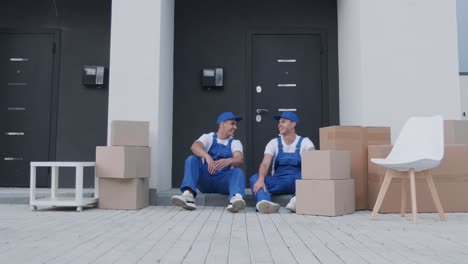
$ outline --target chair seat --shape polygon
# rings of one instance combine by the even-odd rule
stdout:
[[[421,159],[413,161],[400,161],[388,159],[372,158],[371,160],[372,162],[387,168],[393,169],[399,171],[410,171],[408,170],[413,169],[417,172],[426,170],[431,169],[439,165],[440,164],[440,160],[428,159]]]

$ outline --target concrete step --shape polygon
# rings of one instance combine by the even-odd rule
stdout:
[[[195,199],[197,205],[214,206],[227,206],[228,200],[228,195],[222,194],[206,193],[198,193]],[[156,203],[158,205],[172,205],[170,198],[174,195],[180,194],[180,189],[171,189],[169,190],[161,191],[157,192]],[[284,207],[288,203],[292,196],[293,195],[276,195],[272,197],[272,201],[279,204]],[[246,189],[244,199],[248,207],[255,207],[255,199],[250,189]]]
[[[0,204],[29,204],[29,188],[0,188]],[[57,196],[69,197],[73,197],[75,194],[75,189],[69,188],[63,188],[58,190]],[[46,188],[36,188],[36,196],[38,199],[43,198],[50,197],[50,189]],[[92,197],[93,193],[93,189],[84,189],[83,191],[85,197]]]
[[[29,188],[0,188],[0,204],[29,204]],[[227,206],[229,195],[208,193],[198,193],[196,200],[196,204],[202,206]],[[176,188],[160,191],[150,190],[150,204],[164,206],[172,205],[170,199],[173,195],[180,194],[180,190]],[[289,201],[293,195],[277,195],[272,197],[273,202],[279,203],[281,206],[285,206]],[[244,199],[248,207],[255,207],[255,200],[250,189],[246,189]],[[41,198],[50,197],[50,190],[46,188],[38,188],[36,191],[37,198]],[[70,197],[74,197],[74,189],[67,189],[63,188],[58,190],[58,196]],[[93,189],[84,189],[84,197],[90,197],[93,195]]]

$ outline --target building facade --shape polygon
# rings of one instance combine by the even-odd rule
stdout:
[[[407,117],[418,115],[443,114],[446,119],[462,119],[464,78],[460,76],[463,66],[463,32],[460,28],[460,3],[454,0],[385,0],[249,1],[245,0],[233,1],[145,0],[81,1],[71,5],[68,1],[34,1],[34,7],[17,18],[13,15],[28,1],[7,5],[9,9],[2,9],[2,27],[28,33],[27,28],[55,30],[54,37],[60,39],[59,64],[54,64],[57,77],[56,88],[52,88],[52,117],[49,126],[57,134],[49,133],[49,159],[66,160],[93,160],[95,145],[105,145],[111,120],[142,120],[150,122],[150,144],[152,148],[152,174],[149,187],[156,191],[178,186],[183,172],[183,158],[189,154],[190,144],[201,134],[216,129],[215,118],[221,111],[232,111],[243,116],[236,135],[244,142],[247,175],[257,170],[266,140],[277,133],[270,116],[281,110],[294,108],[303,120],[300,134],[310,137],[318,146],[318,127],[333,125],[391,126],[394,140]],[[102,88],[84,86],[81,81],[83,65],[102,65],[109,69],[108,84]],[[223,68],[223,86],[217,88],[201,84],[203,69]]]

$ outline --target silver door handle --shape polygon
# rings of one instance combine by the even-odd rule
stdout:
[[[277,84],[278,87],[296,87],[296,84]]]
[[[259,113],[268,112],[270,111],[267,109],[256,109],[256,113],[261,114]]]
[[[4,160],[7,161],[18,161],[16,160],[20,161],[24,159],[21,157],[4,157]]]
[[[24,132],[5,132],[5,135],[10,136],[23,136],[24,134]]]

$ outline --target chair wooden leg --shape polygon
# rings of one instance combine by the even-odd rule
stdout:
[[[407,192],[408,186],[407,188],[408,182],[406,178],[401,178],[401,214],[400,212],[401,217],[404,217],[407,210]]]
[[[386,193],[389,187],[393,176],[391,170],[389,169],[387,169],[385,177],[381,187],[371,215],[371,219],[375,219],[376,216],[380,208]]]
[[[442,221],[446,220],[443,208],[440,201],[435,185],[433,179],[432,175],[429,171],[425,177],[426,183],[431,194],[433,200],[437,209],[439,216]]]
[[[414,169],[410,169],[409,173],[410,183],[411,194],[412,210],[412,214],[413,218],[411,222],[416,223],[417,213],[417,207],[416,194],[415,177],[415,173]]]

